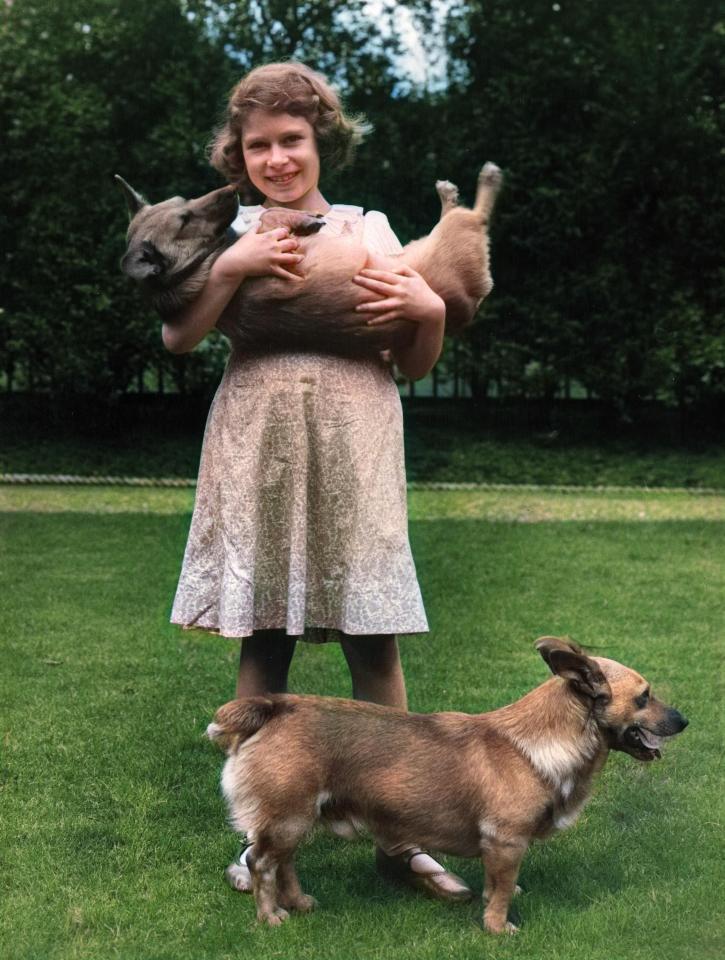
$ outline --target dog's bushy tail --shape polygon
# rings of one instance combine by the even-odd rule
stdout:
[[[255,733],[276,713],[280,712],[281,702],[264,697],[249,697],[231,701],[225,704],[217,710],[213,722],[207,727],[206,734],[211,741],[222,741],[222,747],[232,736],[244,740],[250,737]]]

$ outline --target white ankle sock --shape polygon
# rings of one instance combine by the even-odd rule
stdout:
[[[443,872],[445,868],[427,853],[420,853],[413,856],[409,862],[411,870],[416,873],[425,874],[431,874]]]

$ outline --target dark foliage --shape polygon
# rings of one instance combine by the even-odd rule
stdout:
[[[251,64],[294,56],[326,72],[340,85],[350,110],[366,113],[375,127],[350,171],[327,171],[323,188],[332,199],[385,209],[403,241],[429,229],[437,217],[436,178],[452,178],[470,200],[477,170],[486,158],[500,163],[508,177],[493,226],[496,290],[456,356],[474,393],[553,398],[576,382],[630,419],[652,399],[685,409],[720,409],[725,395],[725,274],[720,251],[725,230],[722,164],[725,153],[725,17],[715,0],[624,0],[452,2],[437,19],[434,4],[384,3],[377,23],[365,16],[365,3],[233,3],[210,0],[66,0],[15,0],[0,12],[0,121],[3,131],[0,366],[6,389],[90,393],[106,401],[134,388],[206,392],[217,378],[226,352],[223,342],[211,337],[188,358],[169,358],[161,348],[157,321],[118,272],[126,214],[109,176],[118,171],[150,198],[199,193],[219,182],[203,152],[232,82]],[[396,58],[401,6],[416,18],[437,77],[417,86],[402,79]]]

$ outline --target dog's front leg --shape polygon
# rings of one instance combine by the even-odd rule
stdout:
[[[516,882],[520,865],[526,849],[526,844],[489,842],[482,856],[485,872],[485,886],[483,898],[485,905],[483,920],[484,929],[495,934],[506,932],[515,933],[518,928],[507,919],[508,907],[516,889]]]

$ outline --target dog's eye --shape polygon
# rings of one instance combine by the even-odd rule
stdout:
[[[189,223],[193,216],[193,214],[189,211],[183,211],[180,215],[182,226],[184,226]]]
[[[634,701],[637,707],[641,709],[647,706],[650,694],[649,687],[635,698]]]

